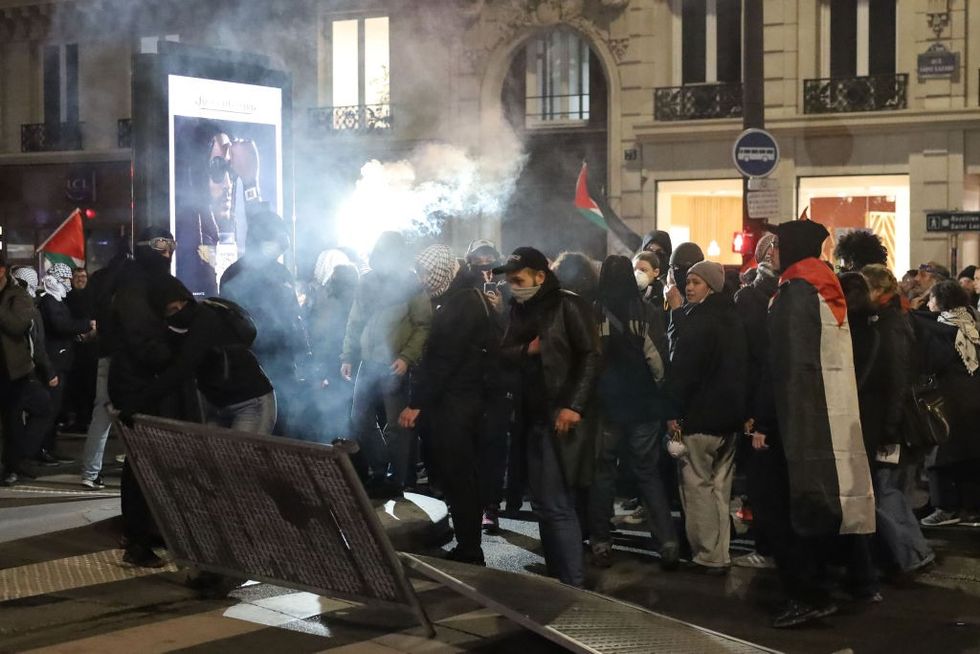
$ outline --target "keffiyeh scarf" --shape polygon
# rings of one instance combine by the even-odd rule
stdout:
[[[976,321],[970,311],[964,307],[957,307],[949,311],[942,312],[938,318],[939,322],[957,327],[958,331],[955,340],[955,348],[962,360],[969,374],[973,375],[980,366],[977,356],[977,348],[980,344],[980,335],[978,331]]]
[[[450,248],[444,245],[433,245],[422,251],[416,258],[416,264],[419,276],[431,298],[439,297],[447,291],[460,269],[459,263]]]

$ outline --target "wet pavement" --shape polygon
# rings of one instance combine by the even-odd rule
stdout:
[[[119,562],[118,477],[107,470],[108,489],[88,492],[78,485],[75,468],[43,468],[41,478],[12,489],[0,489],[0,651],[89,652],[278,652],[555,652],[560,648],[446,588],[413,574],[413,584],[437,625],[437,639],[429,641],[410,616],[262,584],[247,585],[223,600],[202,600],[183,585],[185,573],[174,568],[148,571],[131,568]],[[839,595],[840,613],[811,626],[783,631],[768,628],[768,615],[780,598],[774,570],[735,568],[726,578],[712,578],[684,571],[662,573],[654,555],[648,553],[643,526],[620,524],[613,568],[589,570],[588,583],[591,589],[705,628],[785,652],[980,652],[980,527],[947,527],[926,533],[940,558],[935,566],[904,586],[883,585],[884,602],[866,606]],[[485,537],[485,550],[489,567],[525,574],[543,573],[537,529],[528,510],[518,516],[501,519],[501,533]],[[752,543],[735,539],[733,556],[748,550]],[[63,450],[71,454],[81,443],[68,439]],[[438,554],[441,548],[421,547],[420,554]],[[107,461],[118,451],[118,443],[111,441]],[[394,506],[381,504],[382,513],[394,512]]]

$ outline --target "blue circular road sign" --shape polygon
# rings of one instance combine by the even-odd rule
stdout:
[[[779,161],[779,150],[777,142],[771,134],[765,130],[756,128],[751,128],[742,132],[736,140],[733,147],[733,159],[736,167],[745,177],[765,177],[772,173]]]

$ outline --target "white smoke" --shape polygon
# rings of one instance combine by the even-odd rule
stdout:
[[[336,218],[338,244],[349,247],[362,254],[369,252],[382,231],[394,231],[425,236],[438,235],[449,218],[464,220],[491,216],[503,212],[526,160],[520,142],[510,129],[503,129],[492,145],[477,156],[470,155],[462,148],[447,144],[428,144],[419,148],[407,159],[388,163],[372,160],[364,164],[352,195],[340,206]]]

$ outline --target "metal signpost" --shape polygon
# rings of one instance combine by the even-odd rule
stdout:
[[[732,154],[735,167],[748,180],[746,194],[746,206],[749,219],[763,219],[779,217],[780,209],[778,186],[773,181],[764,179],[770,175],[779,163],[779,147],[774,137],[766,129],[750,128],[743,131],[736,140],[733,146]]]

